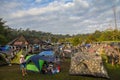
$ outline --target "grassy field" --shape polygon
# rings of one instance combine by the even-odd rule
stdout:
[[[99,78],[90,77],[80,76],[70,76],[69,74],[70,60],[66,60],[66,61],[61,63],[61,67],[62,69],[60,73],[58,74],[52,75],[44,74],[46,75],[42,74],[33,72],[28,72],[28,75],[24,77],[22,77],[21,70],[20,72],[19,65],[5,66],[1,66],[0,69],[0,80],[105,80],[107,79]],[[116,66],[113,67],[109,64],[105,64],[106,67],[109,75],[110,76],[110,80],[119,80],[120,78],[120,67]]]

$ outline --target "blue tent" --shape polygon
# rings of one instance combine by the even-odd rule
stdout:
[[[9,51],[10,50],[10,46],[6,45],[4,46],[0,46],[0,51]]]
[[[90,48],[91,44],[86,44],[85,46],[88,48]]]
[[[43,51],[38,54],[41,56],[54,56],[54,52],[52,51]]]
[[[32,61],[35,63],[37,63],[38,60],[43,60],[49,62],[54,62],[56,58],[55,56],[49,56],[51,57],[47,56],[42,56],[38,55],[34,55],[30,57],[27,61],[31,60]]]

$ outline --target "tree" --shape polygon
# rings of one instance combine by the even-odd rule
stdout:
[[[72,39],[72,42],[74,46],[77,46],[80,42],[79,37],[76,37]]]
[[[2,18],[0,18],[0,44],[3,45],[7,42],[6,35],[7,37],[7,26],[5,26],[5,20],[4,22]]]

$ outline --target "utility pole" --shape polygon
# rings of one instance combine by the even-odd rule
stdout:
[[[114,4],[113,8],[114,18],[115,26],[115,30],[117,30],[117,24],[116,13],[116,6]]]
[[[116,40],[117,38],[116,34],[118,29],[117,26],[117,22],[116,9],[116,5],[114,3],[113,8],[114,20],[114,26],[115,28],[113,34],[113,40]]]

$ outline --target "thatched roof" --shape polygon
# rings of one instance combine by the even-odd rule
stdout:
[[[10,45],[20,45],[18,46],[23,45],[28,45],[29,43],[28,42],[22,34],[21,36],[20,36],[16,38],[7,44]]]

